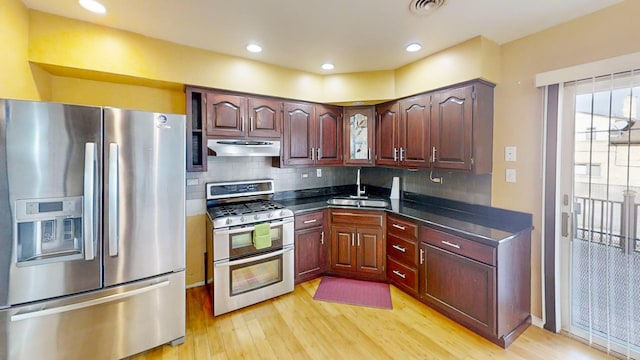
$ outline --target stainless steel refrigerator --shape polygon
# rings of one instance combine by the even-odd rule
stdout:
[[[125,357],[165,343],[182,343],[185,335],[185,116],[105,108],[0,99],[0,359],[115,359]]]

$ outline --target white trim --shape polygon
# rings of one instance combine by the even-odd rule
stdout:
[[[532,315],[532,325],[537,327],[542,328],[544,327],[544,321],[540,318]],[[544,313],[543,311],[543,315],[544,317]]]
[[[540,87],[552,84],[561,83],[583,79],[601,75],[605,75],[610,74],[627,71],[640,68],[640,52],[634,53],[588,63],[568,67],[541,73],[535,74],[535,86]]]
[[[541,307],[542,319],[540,319],[543,326],[546,321],[546,288],[545,265],[545,257],[546,219],[545,211],[546,201],[546,187],[547,163],[546,159],[547,153],[547,135],[548,119],[547,115],[548,101],[548,87],[543,88],[543,117],[542,148],[543,151],[542,156],[542,176],[541,181],[542,185],[541,210],[541,248],[540,246],[541,256],[540,276],[541,282]]]

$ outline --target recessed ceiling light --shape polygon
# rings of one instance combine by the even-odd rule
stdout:
[[[79,0],[79,4],[85,9],[91,12],[98,14],[104,14],[106,13],[106,9],[104,5],[99,2],[95,0]]]
[[[334,64],[330,63],[325,63],[321,65],[322,69],[327,70],[331,70],[335,68]]]
[[[262,47],[256,44],[248,44],[246,47],[246,49],[250,52],[254,53],[258,53],[262,52]]]
[[[416,52],[420,50],[421,50],[422,46],[420,43],[410,43],[405,48],[407,52]]]

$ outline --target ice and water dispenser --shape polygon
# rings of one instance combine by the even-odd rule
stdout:
[[[33,199],[16,201],[16,214],[14,227],[17,244],[17,266],[33,265],[45,262],[73,260],[83,257],[82,204],[82,196],[52,199]]]

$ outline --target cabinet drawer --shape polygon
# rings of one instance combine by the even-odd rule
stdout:
[[[487,264],[494,266],[496,265],[496,249],[492,247],[485,245],[450,234],[425,227],[420,227],[420,240],[437,247],[481,262]]]
[[[315,212],[301,215],[295,216],[295,229],[298,230],[303,229],[320,226],[323,226],[324,216],[324,211]]]
[[[341,224],[353,226],[357,226],[362,225],[376,227],[383,227],[383,214],[381,213],[358,211],[344,211],[341,210],[337,211],[331,211],[331,224]]]
[[[411,266],[416,266],[417,260],[416,256],[417,252],[417,242],[403,239],[390,234],[389,234],[387,238],[387,246],[386,251],[388,255],[405,264]]]
[[[417,293],[418,289],[418,276],[417,269],[413,267],[409,267],[397,261],[392,258],[388,257],[387,260],[387,275],[388,279],[394,283],[402,286],[411,290],[412,291]]]
[[[417,240],[418,233],[418,229],[417,225],[413,222],[392,215],[388,215],[387,220],[387,230],[388,234],[390,234],[407,239],[413,240]]]

